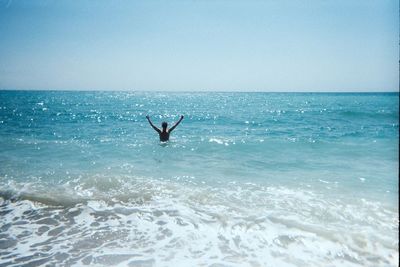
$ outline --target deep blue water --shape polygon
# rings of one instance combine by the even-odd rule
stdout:
[[[32,255],[21,262],[29,263],[33,258],[56,264],[141,265],[169,266],[173,264],[188,266],[199,263],[207,265],[238,266],[315,266],[396,266],[398,257],[398,205],[399,93],[218,93],[78,92],[0,91],[0,196],[4,220],[0,223],[0,245],[5,251],[0,257],[0,264]],[[160,145],[157,134],[146,122],[147,113],[158,127],[165,120],[171,125],[183,114],[184,119],[171,135],[168,145]]]

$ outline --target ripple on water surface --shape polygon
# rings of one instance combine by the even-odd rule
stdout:
[[[398,94],[314,94],[111,92],[0,92],[0,265],[13,266],[31,265],[152,266],[398,266],[398,139],[399,115]],[[173,124],[182,113],[186,118],[174,132],[168,145],[160,147],[157,135],[145,120],[148,113],[158,126],[163,121]]]

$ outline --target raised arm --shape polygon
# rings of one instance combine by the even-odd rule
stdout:
[[[173,131],[179,124],[183,119],[185,117],[182,115],[179,120],[180,121],[176,122],[176,124],[169,129],[169,132]]]
[[[159,133],[162,131],[155,126],[154,125],[151,121],[149,115],[146,116],[146,117],[149,123],[153,129]]]

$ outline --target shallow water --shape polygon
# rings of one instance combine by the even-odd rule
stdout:
[[[0,253],[0,264],[13,266],[42,264],[69,265],[172,266],[398,266],[398,151],[399,111],[398,94],[191,93],[101,92],[52,92],[0,91]],[[157,135],[144,118],[148,113],[157,126],[164,120],[171,124],[182,114],[186,117],[171,135],[171,142],[160,146]]]

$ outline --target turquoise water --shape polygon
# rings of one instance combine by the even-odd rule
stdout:
[[[398,266],[398,198],[399,94],[227,93],[70,92],[0,91],[0,249],[0,264],[15,266],[28,263],[66,265],[183,266]],[[171,135],[171,140],[166,146],[160,145],[157,134],[146,122],[147,113],[158,127],[165,120],[171,125],[182,115],[186,117]]]

